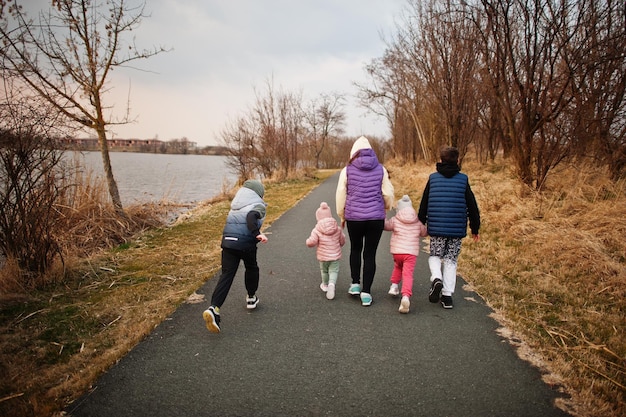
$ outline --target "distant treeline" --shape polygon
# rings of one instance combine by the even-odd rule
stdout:
[[[114,152],[132,152],[151,153],[174,154],[226,155],[227,153],[227,148],[223,146],[214,146],[198,147],[197,143],[184,138],[166,141],[162,141],[157,139],[113,139],[107,140],[109,151]],[[87,151],[100,151],[100,147],[96,138],[63,138],[56,141],[58,147],[66,150]]]

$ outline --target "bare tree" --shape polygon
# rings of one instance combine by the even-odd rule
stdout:
[[[320,169],[320,158],[322,154],[327,148],[329,140],[334,136],[343,133],[343,124],[345,120],[345,114],[343,107],[345,103],[345,99],[343,95],[338,93],[326,94],[322,93],[317,99],[312,99],[303,113],[305,126],[307,130],[307,142],[314,160],[316,168]]]
[[[296,168],[299,159],[298,150],[298,145],[304,132],[302,124],[302,95],[298,93],[285,92],[281,90],[276,91],[272,80],[267,80],[265,93],[257,91],[255,104],[253,108],[251,117],[258,128],[259,137],[255,144],[257,147],[256,152],[260,170],[264,176],[268,177],[274,174],[279,173],[285,176]]]
[[[277,103],[278,107],[277,112],[279,125],[277,131],[279,139],[280,160],[280,165],[282,169],[283,177],[287,177],[289,173],[297,170],[300,154],[299,150],[305,131],[303,127],[302,97],[301,93],[285,93],[279,95]]]
[[[438,125],[442,127],[442,137],[434,144],[433,154],[442,143],[459,148],[462,159],[475,135],[479,101],[476,99],[479,57],[475,27],[466,17],[468,6],[463,2],[432,0],[425,2],[412,0],[411,5],[415,21],[414,25],[407,23],[406,34],[400,34],[402,48],[409,61],[423,77],[425,90],[421,93],[426,96],[438,119]],[[412,43],[404,42],[410,38]]]
[[[518,174],[523,182],[541,190],[549,171],[566,157],[571,149],[571,140],[559,133],[555,127],[573,98],[569,93],[572,69],[565,66],[566,54],[572,45],[569,33],[575,33],[580,24],[575,15],[575,4],[550,0],[533,1],[519,0],[482,0],[483,13],[486,17],[480,30],[483,35],[484,54],[486,66],[492,71],[490,81],[505,123],[506,135],[511,136],[512,154],[517,166]],[[578,66],[580,62],[571,63]]]
[[[415,160],[418,148],[426,160],[431,160],[442,143],[458,147],[463,155],[474,138],[477,126],[478,102],[476,98],[479,51],[476,47],[477,35],[471,21],[465,18],[467,6],[462,2],[431,0],[427,2],[411,0],[402,17],[393,40],[382,58],[374,61],[366,69],[372,80],[373,87],[360,88],[361,100],[376,108],[385,107],[387,116],[393,118],[394,147],[397,154]],[[406,123],[412,121],[413,129],[407,129]]]
[[[365,67],[370,80],[369,85],[357,85],[362,105],[379,115],[383,115],[389,122],[393,134],[394,148],[395,153],[414,162],[419,151],[425,160],[431,160],[430,147],[428,143],[428,127],[424,124],[427,119],[423,117],[422,111],[426,111],[424,106],[422,93],[424,84],[419,72],[413,66],[413,62],[405,55],[406,48],[411,42],[402,36],[398,36],[398,40],[386,50],[383,58],[375,59]],[[412,125],[408,128],[408,123]]]
[[[567,114],[569,133],[575,141],[575,151],[578,156],[593,156],[608,167],[613,179],[617,180],[626,174],[626,33],[626,8],[622,2],[602,1],[588,1],[580,4],[581,26],[579,30],[572,34],[572,46],[568,51],[568,65],[572,73],[572,89],[573,103]]]
[[[44,101],[49,103],[69,120],[96,132],[102,156],[105,173],[113,205],[120,216],[126,217],[111,166],[107,141],[107,126],[130,122],[128,111],[121,118],[115,119],[109,115],[111,109],[105,105],[105,96],[111,87],[106,83],[113,68],[127,66],[136,60],[145,59],[164,51],[164,49],[139,50],[133,42],[125,43],[122,36],[138,28],[144,15],[145,2],[139,6],[128,6],[125,0],[111,0],[103,3],[86,0],[52,0],[53,9],[40,13],[36,22],[26,16],[19,1],[6,1],[11,4],[9,18],[4,18],[0,27],[0,34],[3,39],[3,46],[0,50],[3,66],[20,78],[23,85]]]
[[[275,94],[273,85],[268,80],[266,96],[258,92],[256,94],[256,102],[252,111],[251,119],[254,124],[258,126],[258,136],[255,141],[254,148],[259,169],[263,176],[268,177],[274,172],[278,171],[279,165],[280,145],[278,133],[278,120]]]
[[[312,100],[304,107],[301,93],[277,90],[269,80],[262,91],[255,89],[256,100],[251,108],[234,122],[225,127],[220,136],[221,142],[228,150],[228,164],[239,176],[240,180],[249,178],[255,175],[266,177],[281,176],[285,178],[294,173],[314,159],[318,167],[322,158],[327,165],[338,166],[335,145],[331,139],[341,134],[345,115],[343,111],[344,97],[340,93],[320,94],[318,99]]]
[[[237,174],[239,182],[243,183],[247,179],[252,178],[257,166],[256,157],[255,142],[257,138],[256,128],[250,119],[245,117],[239,117],[236,121],[224,128],[220,135],[221,141],[227,150],[227,165]]]
[[[410,0],[397,31],[383,56],[366,67],[371,82],[366,86],[359,86],[361,100],[369,109],[386,116],[392,126],[394,150],[397,156],[412,157],[418,143],[426,160],[442,141],[458,147],[463,154],[472,140],[481,159],[494,157],[501,148],[505,157],[513,157],[521,181],[539,190],[543,187],[550,171],[564,160],[574,156],[592,156],[608,167],[613,178],[621,178],[626,171],[626,24],[626,9],[623,2],[607,0],[481,0],[474,2],[459,0]]]

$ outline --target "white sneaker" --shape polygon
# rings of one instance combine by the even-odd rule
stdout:
[[[207,329],[212,333],[220,333],[220,320],[221,320],[219,312],[219,308],[211,305],[208,309],[203,312],[203,317],[206,323]]]
[[[409,312],[410,304],[410,300],[408,296],[403,296],[400,303],[399,312],[401,313],[405,313],[405,314]]]
[[[328,285],[322,282],[320,285],[320,289],[324,292],[327,292],[328,288]]]
[[[249,309],[255,309],[257,306],[259,300],[257,296],[255,295],[251,297],[247,296],[246,297],[246,308]]]
[[[330,300],[334,299],[335,295],[335,284],[331,283],[329,283],[327,287],[326,296],[327,299]]]
[[[361,289],[360,284],[354,284],[354,283],[350,285],[348,292],[351,295],[359,295],[361,291]]]
[[[398,284],[396,284],[392,283],[388,292],[389,295],[395,296],[399,295],[399,288]]]
[[[360,297],[362,304],[362,306],[370,306],[372,303],[373,302],[371,294],[363,292],[360,293]]]

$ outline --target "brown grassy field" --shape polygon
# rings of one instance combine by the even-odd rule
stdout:
[[[626,416],[626,181],[611,183],[604,172],[590,167],[568,166],[555,170],[542,194],[531,190],[516,180],[511,168],[501,163],[482,165],[470,162],[463,165],[463,171],[468,174],[481,211],[481,238],[477,244],[466,238],[460,255],[458,272],[469,284],[495,311],[494,316],[502,325],[502,333],[518,346],[520,355],[548,372],[547,383],[560,385],[571,397],[571,401],[563,402],[561,406],[577,416]],[[417,202],[433,166],[395,167],[390,168],[397,195],[408,194]]]
[[[609,183],[604,173],[590,168],[567,167],[555,172],[544,193],[533,192],[516,181],[509,167],[501,163],[482,165],[467,162],[464,167],[481,208],[482,224],[480,242],[464,241],[458,272],[494,310],[494,316],[502,325],[501,333],[517,346],[521,356],[547,371],[546,382],[561,386],[572,398],[559,404],[576,416],[625,416],[624,398],[626,379],[625,307],[626,277],[626,183]],[[227,198],[205,203],[170,227],[152,228],[124,245],[69,263],[67,278],[42,290],[18,294],[0,293],[0,415],[25,416],[52,416],[87,389],[93,380],[125,354],[183,302],[193,299],[195,290],[219,270],[219,237],[228,206]],[[267,184],[268,226],[330,174],[326,171],[318,178]],[[407,193],[417,205],[432,166],[401,166],[388,164],[398,198]]]
[[[181,304],[194,296],[195,291],[220,268],[220,236],[232,195],[227,194],[194,208],[193,215],[185,215],[169,227],[152,228],[129,242],[90,256],[67,261],[65,279],[37,291],[7,292],[16,288],[10,266],[0,271],[0,395],[0,415],[16,417],[57,415],[66,405],[87,390],[96,378],[122,357]],[[316,178],[266,182],[266,200],[270,202],[265,223],[268,227],[283,213],[294,205],[332,172],[320,172]],[[102,226],[91,225],[94,235],[101,233]],[[92,241],[94,249],[100,245]]]

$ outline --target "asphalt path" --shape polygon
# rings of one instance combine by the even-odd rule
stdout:
[[[337,174],[318,187],[267,229],[270,242],[259,245],[258,257],[261,270],[258,308],[246,310],[242,264],[222,310],[221,334],[207,332],[201,313],[207,306],[218,277],[211,279],[196,292],[205,295],[206,302],[182,305],[127,355],[94,383],[93,389],[67,408],[67,414],[76,417],[99,416],[335,416],[523,416],[560,417],[569,415],[554,407],[554,401],[560,394],[542,381],[540,371],[519,358],[514,348],[495,332],[499,325],[489,316],[492,312],[476,293],[467,291],[459,276],[452,311],[428,302],[429,276],[426,253],[420,254],[415,271],[414,291],[409,315],[398,313],[399,299],[387,295],[393,263],[389,250],[389,232],[384,232],[377,255],[377,272],[372,289],[373,305],[363,307],[358,297],[347,295],[350,280],[348,257],[350,242],[346,242],[335,300],[327,300],[319,287],[320,274],[314,248],[306,248],[305,241],[315,224],[315,211],[322,200],[328,202],[334,212]]]

